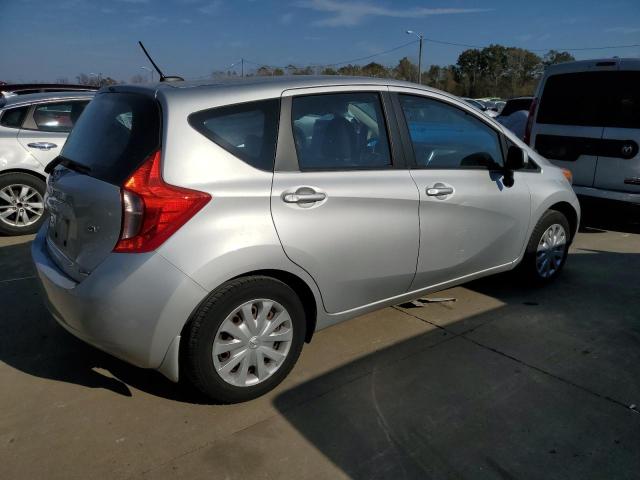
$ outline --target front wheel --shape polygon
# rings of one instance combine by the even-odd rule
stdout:
[[[548,210],[541,218],[534,229],[526,249],[525,256],[520,266],[520,270],[527,279],[535,283],[542,284],[552,281],[559,275],[567,259],[571,232],[568,220],[562,213],[554,210]]]
[[[196,387],[213,400],[223,403],[233,403],[245,401],[261,395],[274,388],[285,378],[296,362],[304,343],[306,324],[304,309],[298,297],[290,287],[276,279],[260,276],[253,276],[233,280],[219,287],[198,310],[186,330],[184,340],[185,354],[182,362],[184,374]]]

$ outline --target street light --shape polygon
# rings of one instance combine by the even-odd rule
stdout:
[[[423,43],[424,37],[422,33],[419,34],[411,30],[407,30],[405,34],[413,35],[417,36],[419,40],[419,46],[418,79],[418,83],[421,84],[421,73],[422,55]]]
[[[153,75],[154,71],[151,69],[145,66],[141,66],[140,68],[144,70],[149,72],[150,74],[151,83],[153,83]]]

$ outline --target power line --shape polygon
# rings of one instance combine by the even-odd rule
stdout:
[[[296,66],[296,68],[309,68],[330,67],[360,62],[391,53],[418,42],[418,40],[413,40],[386,50],[365,56],[331,63],[315,63],[302,66]],[[640,47],[640,44],[629,44],[627,45],[618,45],[591,47],[559,48],[552,49],[558,51],[580,51],[601,50],[631,48]],[[437,44],[462,47],[467,48],[482,49],[488,47],[487,45],[482,46],[478,45],[459,43],[424,37],[424,41]],[[273,69],[277,68],[286,69],[286,67],[261,63],[249,60],[245,58],[244,63],[252,64],[260,67],[262,66]],[[551,49],[525,49],[534,52],[547,52]],[[225,68],[225,71],[234,66],[241,61],[232,64]],[[525,48],[521,47],[514,47],[517,48]]]
[[[612,49],[640,47],[640,44],[630,44],[628,45],[600,46],[598,47],[586,47],[564,48],[555,48],[552,50],[563,51],[577,51],[600,50]],[[488,46],[483,46],[459,43],[443,41],[441,40],[426,38],[425,36],[424,41],[432,43],[470,48],[481,49],[485,48]],[[545,52],[552,49],[526,49],[527,50],[535,52]],[[515,47],[518,48],[526,48],[520,47]]]

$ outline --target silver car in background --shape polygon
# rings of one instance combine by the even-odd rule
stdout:
[[[43,221],[45,184],[46,176],[44,169],[60,152],[73,125],[87,104],[93,98],[94,92],[49,92],[0,98],[0,234],[15,235],[35,233]]]
[[[478,278],[520,267],[522,278],[545,284],[560,273],[580,220],[579,204],[564,174],[498,124],[459,99],[439,91],[392,80],[348,77],[292,77],[207,85],[184,82],[165,83],[154,86],[116,86],[101,90],[85,111],[51,170],[46,201],[51,220],[40,229],[31,251],[50,311],[63,327],[85,341],[140,367],[156,369],[175,382],[183,376],[217,402],[240,402],[265,393],[282,381],[315,331],[356,316]]]

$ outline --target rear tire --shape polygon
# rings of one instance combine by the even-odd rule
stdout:
[[[288,374],[298,359],[305,339],[306,321],[303,305],[294,291],[281,281],[266,276],[251,276],[229,281],[214,291],[198,309],[183,334],[182,370],[188,380],[197,388],[214,401],[222,403],[234,403],[246,401],[262,395],[276,387]]]
[[[567,218],[560,212],[553,210],[548,210],[541,217],[533,231],[526,249],[525,255],[519,267],[520,272],[529,283],[541,285],[549,283],[557,278],[563,268],[566,261],[571,240],[571,230]]]
[[[19,172],[12,172],[0,174],[0,234],[14,236],[32,234],[37,232],[45,219],[44,199],[46,184],[42,179],[31,174]]]

